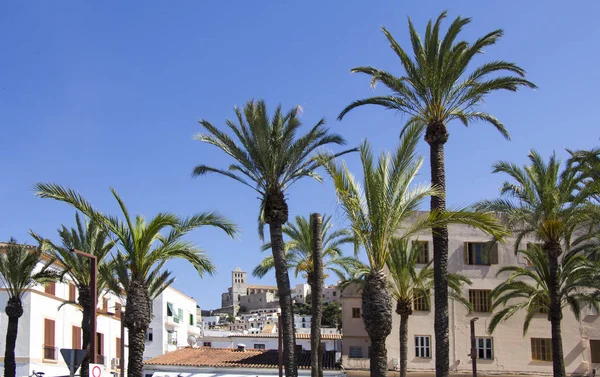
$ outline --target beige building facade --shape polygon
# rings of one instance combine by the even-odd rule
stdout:
[[[465,372],[471,370],[470,351],[470,320],[477,317],[475,324],[478,349],[478,370],[482,372],[552,374],[551,349],[551,327],[546,314],[539,314],[532,320],[527,334],[523,335],[524,312],[517,313],[507,321],[500,324],[492,334],[488,334],[487,329],[491,316],[486,298],[490,291],[507,278],[508,274],[496,275],[501,267],[509,265],[527,266],[527,262],[514,254],[514,240],[508,239],[506,244],[497,246],[489,256],[482,257],[481,249],[489,237],[472,227],[455,225],[449,227],[449,270],[466,275],[472,281],[472,285],[463,287],[463,294],[474,304],[474,310],[470,312],[458,302],[449,301],[450,343],[450,366],[452,371]],[[600,367],[600,322],[597,311],[585,307],[579,322],[566,307],[563,311],[564,318],[562,322],[563,346],[567,374],[590,374],[592,369]],[[364,328],[361,315],[361,297],[354,287],[349,287],[342,294],[342,306],[344,327],[342,357],[344,367],[348,369],[368,369],[369,338]],[[409,317],[408,356],[408,369],[415,371],[435,370],[435,345],[433,296],[429,303],[414,303],[413,314]],[[387,340],[389,370],[399,366],[399,317],[394,311],[392,331]],[[423,241],[423,262],[433,257],[431,234],[425,233],[416,240]]]

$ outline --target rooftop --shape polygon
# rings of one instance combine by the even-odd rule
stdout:
[[[267,350],[247,349],[244,351],[239,351],[231,349],[215,348],[183,348],[178,350],[159,356],[145,362],[145,365],[164,366],[207,367],[248,368],[278,368],[278,350]],[[336,369],[335,351],[325,351],[323,357],[323,363],[324,369]],[[311,360],[310,362],[311,351],[304,351],[298,355],[298,368],[303,369],[310,369]]]
[[[275,333],[260,333],[258,334],[232,334],[229,336],[237,338],[241,337],[252,338],[277,338],[279,334]],[[321,340],[342,340],[342,334],[321,334]],[[310,333],[296,333],[295,335],[296,339],[310,339]]]
[[[250,284],[246,286],[248,287],[246,288],[251,289],[271,289],[276,290],[278,289],[277,286],[260,285]]]

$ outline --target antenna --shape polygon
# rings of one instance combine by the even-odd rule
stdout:
[[[191,335],[187,337],[187,342],[190,347],[194,347],[197,343],[197,338],[195,336]]]

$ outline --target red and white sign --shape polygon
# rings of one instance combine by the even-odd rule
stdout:
[[[89,367],[89,377],[102,377],[102,370],[104,366],[103,365],[95,364],[90,364]]]

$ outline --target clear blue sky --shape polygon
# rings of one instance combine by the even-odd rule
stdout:
[[[272,109],[280,102],[286,109],[299,104],[305,109],[302,118],[308,128],[324,116],[332,129],[343,134],[353,147],[368,137],[376,150],[395,148],[403,117],[379,108],[363,108],[350,113],[341,123],[335,119],[340,110],[352,100],[371,95],[368,78],[348,73],[356,65],[374,65],[400,74],[398,62],[379,29],[384,24],[404,46],[408,46],[406,19],[409,15],[422,33],[427,20],[447,8],[451,19],[459,15],[474,17],[462,37],[471,40],[496,28],[505,28],[505,38],[480,59],[506,59],[523,66],[540,89],[493,95],[484,108],[502,119],[514,138],[509,143],[488,125],[476,125],[467,130],[461,124],[451,124],[446,152],[449,204],[465,204],[496,195],[501,178],[490,174],[490,165],[501,158],[524,163],[528,149],[536,148],[546,156],[554,150],[564,156],[564,148],[588,148],[598,144],[599,126],[596,111],[599,101],[598,2],[590,1],[573,6],[564,2],[457,2],[333,1],[188,1],[166,2],[144,1],[91,3],[75,1],[47,2],[3,1],[0,5],[0,122],[2,141],[0,152],[0,210],[0,239],[16,238],[30,243],[29,229],[53,238],[60,224],[72,225],[74,211],[64,203],[34,198],[31,186],[38,181],[52,181],[78,190],[103,212],[117,213],[109,188],[114,187],[122,196],[132,212],[150,216],[164,209],[182,215],[215,209],[232,218],[243,230],[237,240],[231,240],[215,229],[192,232],[189,238],[207,250],[218,268],[218,275],[200,280],[192,269],[180,261],[168,264],[177,273],[176,287],[195,297],[203,308],[220,306],[220,294],[230,283],[230,271],[238,266],[249,271],[262,259],[256,228],[258,201],[251,190],[217,175],[191,179],[192,166],[203,162],[223,166],[230,162],[218,151],[191,139],[200,129],[196,121],[204,117],[220,127],[225,119],[233,116],[232,107],[253,98],[264,98]],[[306,181],[289,190],[290,215],[330,212],[342,226],[341,213],[336,208],[332,185]],[[346,158],[351,167],[357,169],[358,156]],[[420,178],[426,183],[430,172],[425,167]],[[275,283],[272,275],[259,281],[263,284]]]

